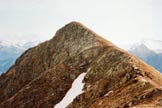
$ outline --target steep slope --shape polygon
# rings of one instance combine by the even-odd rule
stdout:
[[[142,106],[157,107],[157,108],[162,106],[162,75],[151,67],[133,56],[115,46],[111,42],[107,41],[96,34],[92,31],[85,27],[81,24],[77,22],[73,22],[58,30],[57,32],[54,37],[54,38],[26,51],[16,62],[15,65],[10,68],[7,73],[6,73],[0,77],[0,108],[52,108],[58,106],[54,106],[63,100],[64,98],[71,88],[71,86],[73,90],[73,82],[84,73],[86,73],[83,81],[84,85],[82,92],[77,95],[72,102],[66,107],[68,108],[116,108],[134,106],[140,107]],[[65,108],[62,106],[59,108]]]
[[[159,71],[162,72],[162,61],[161,63],[162,57],[162,53],[158,52],[157,54],[154,50],[149,49],[145,44],[138,44],[140,45],[133,46],[133,47],[129,49],[129,52],[133,54],[141,59],[145,62],[149,64]]]

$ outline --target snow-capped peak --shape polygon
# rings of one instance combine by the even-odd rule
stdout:
[[[157,53],[162,53],[162,41],[160,40],[144,39],[142,40],[141,41],[137,43],[132,45],[130,49],[131,50],[136,49],[138,47],[145,46],[145,48],[147,48]]]
[[[142,43],[145,45],[150,49],[156,52],[157,53],[162,53],[162,41],[160,40],[154,40],[148,39],[146,40],[142,40]]]
[[[3,46],[10,47],[11,46],[20,47],[22,45],[14,41],[8,40],[2,40],[4,41],[0,41],[0,45]]]
[[[1,48],[5,47],[6,49],[6,47],[11,48],[11,47],[19,49],[26,49],[30,47],[36,46],[39,42],[40,41],[20,41],[16,40],[18,41],[12,40],[0,40],[0,48]]]

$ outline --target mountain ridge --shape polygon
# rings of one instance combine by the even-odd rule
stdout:
[[[52,108],[58,103],[62,100],[71,87],[75,79],[82,73],[87,72],[83,80],[85,84],[83,90],[84,92],[75,97],[72,103],[71,103],[65,108],[101,108],[112,107],[117,108],[134,107],[141,107],[141,105],[160,107],[162,105],[160,100],[162,95],[161,83],[162,81],[162,75],[157,71],[134,56],[123,50],[117,47],[110,42],[102,38],[98,35],[86,27],[81,24],[77,22],[73,22],[66,25],[62,28],[56,32],[55,36],[50,40],[47,41],[27,50],[27,51],[23,53],[13,66],[2,76],[0,76],[0,94],[2,94],[0,97],[0,108],[11,108],[15,107],[24,108]]]

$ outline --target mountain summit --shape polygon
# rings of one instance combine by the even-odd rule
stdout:
[[[119,48],[110,42],[104,39],[78,22],[71,22],[56,32],[55,36],[52,39],[40,44],[37,46],[29,49],[17,59],[16,63],[4,74],[0,78],[0,108],[69,108],[120,108],[133,107],[140,108],[144,107],[151,108],[162,108],[162,75],[157,71],[134,56]]]

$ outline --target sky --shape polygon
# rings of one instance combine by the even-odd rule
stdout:
[[[43,41],[52,38],[57,30],[66,24],[72,21],[77,21],[83,24],[108,40],[111,41],[119,46],[125,45],[130,43],[134,43],[144,39],[151,39],[162,40],[162,0],[0,0],[0,40],[24,40],[28,41],[35,40],[41,40]]]

